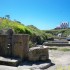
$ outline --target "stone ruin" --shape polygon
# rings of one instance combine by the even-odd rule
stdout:
[[[49,59],[48,48],[46,47],[34,47],[36,48],[32,47],[34,48],[29,48],[29,35],[25,34],[14,34],[12,29],[10,29],[5,33],[3,34],[3,31],[1,31],[2,33],[0,33],[0,56],[3,57],[12,59],[15,58],[20,58],[21,61],[25,59],[32,61],[42,60],[46,60]],[[1,60],[0,58],[0,64],[3,59]],[[15,65],[16,65],[16,64],[15,63]]]
[[[29,60],[34,61],[38,61],[39,60],[44,61],[48,59],[49,59],[48,48],[47,46],[43,46],[39,47],[34,47],[29,49]]]

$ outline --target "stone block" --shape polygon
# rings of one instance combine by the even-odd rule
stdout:
[[[40,60],[44,61],[48,59],[49,59],[49,55],[48,48],[47,46],[43,46],[41,47],[34,47],[29,49],[29,60],[32,61],[36,61]]]

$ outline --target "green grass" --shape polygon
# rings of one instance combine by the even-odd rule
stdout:
[[[55,30],[56,29],[52,30],[43,30],[47,33],[48,33],[52,34],[55,39],[56,35],[59,35],[57,34],[62,33],[63,36],[66,37],[69,35],[70,35],[70,29],[61,29]]]
[[[65,51],[70,51],[70,48],[68,47],[49,47],[49,50],[55,50],[62,51],[67,52]]]
[[[4,18],[0,18],[0,23],[1,21],[0,26],[0,30],[3,30],[4,32],[8,30],[9,28],[13,29],[13,30],[15,34],[29,34],[30,38],[29,38],[33,43],[42,44],[47,38],[47,34],[43,31],[39,29],[32,25],[26,26],[20,22],[14,21]]]
[[[70,51],[70,48],[59,48],[58,50],[66,52],[64,51]]]
[[[49,50],[57,50],[57,48],[55,47],[50,47]]]

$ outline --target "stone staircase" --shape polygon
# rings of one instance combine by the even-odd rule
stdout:
[[[44,42],[43,45],[50,46],[70,46],[70,42],[66,40],[59,40],[55,41],[52,41]]]

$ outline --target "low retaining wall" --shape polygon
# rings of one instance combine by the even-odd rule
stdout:
[[[43,45],[48,46],[70,46],[70,44],[65,44],[67,43],[63,44],[65,43],[60,44],[62,43],[48,43]]]

